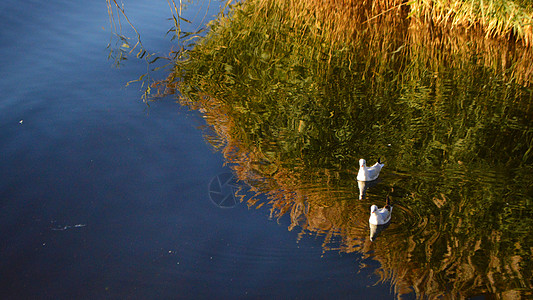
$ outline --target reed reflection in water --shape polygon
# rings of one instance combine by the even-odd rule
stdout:
[[[234,7],[231,15],[211,24],[211,32],[178,62],[166,85],[167,93],[179,91],[182,103],[202,111],[209,126],[205,137],[223,153],[239,180],[246,183],[257,196],[246,200],[250,207],[270,206],[273,219],[288,215],[292,221],[289,230],[299,230],[301,235],[323,236],[324,251],[360,252],[379,261],[381,280],[391,280],[398,296],[414,291],[418,297],[467,297],[488,294],[501,298],[532,296],[533,155],[532,102],[529,67],[531,54],[528,49],[500,47],[484,38],[451,31],[421,30],[425,25],[413,19],[380,18],[360,26],[349,42],[327,41],[327,29],[308,23],[299,23],[273,1],[260,2],[249,1]],[[370,204],[383,205],[387,194],[395,201],[393,220],[374,243],[370,241],[368,219]],[[367,189],[364,198],[356,178],[359,158],[371,161],[383,156],[387,164],[377,184]]]

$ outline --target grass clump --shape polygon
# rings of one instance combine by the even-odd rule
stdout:
[[[530,1],[487,0],[415,0],[408,3],[411,11],[411,15],[432,23],[436,26],[448,26],[481,29],[487,37],[505,38],[522,41],[524,45],[529,47],[533,41],[533,9]]]
[[[288,13],[291,19],[299,23],[315,28],[314,34],[322,34],[327,32],[330,38],[337,41],[346,41],[362,29],[361,25],[367,23],[379,23],[385,20],[394,22],[388,26],[400,26],[410,18],[416,19],[430,23],[433,27],[448,28],[460,28],[469,30],[476,34],[481,32],[486,37],[519,41],[528,48],[533,41],[533,3],[528,0],[428,0],[393,0],[371,1],[347,0],[336,1],[332,0],[312,1],[298,0],[256,1],[257,7],[265,9],[276,5]]]

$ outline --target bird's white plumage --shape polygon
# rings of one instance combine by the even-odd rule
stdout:
[[[357,179],[359,181],[372,181],[377,179],[381,170],[384,165],[378,161],[373,165],[369,167],[366,166],[366,162],[363,158],[359,160],[360,167],[358,172]]]
[[[392,206],[387,206],[383,208],[379,209],[376,205],[372,205],[371,208],[371,212],[369,220],[369,223],[373,225],[382,225],[386,224],[390,221],[391,217],[392,210]]]

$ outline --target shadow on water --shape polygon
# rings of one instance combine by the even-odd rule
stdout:
[[[531,69],[531,51],[514,44],[497,42],[457,30],[437,29],[412,19],[382,16],[341,34],[339,41],[326,38],[332,29],[293,20],[295,10],[277,7],[276,2],[247,1],[233,7],[230,14],[210,23],[210,31],[195,47],[176,60],[174,70],[166,82],[165,94],[179,93],[182,103],[202,112],[207,124],[205,139],[222,152],[239,180],[246,183],[255,197],[245,199],[250,207],[269,206],[271,217],[290,216],[289,230],[298,230],[301,235],[323,236],[323,250],[360,253],[381,262],[377,272],[383,281],[391,281],[398,296],[414,292],[419,297],[468,297],[490,295],[499,298],[532,297],[533,153]],[[393,220],[374,242],[370,241],[368,219],[371,203],[382,207],[389,193],[394,203]],[[378,182],[366,190],[365,198],[356,179],[359,158],[373,160],[383,156],[386,165]],[[214,202],[226,203],[226,198]]]

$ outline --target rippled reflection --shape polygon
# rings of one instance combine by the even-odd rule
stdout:
[[[418,297],[466,297],[489,293],[501,297],[530,297],[532,288],[533,163],[532,94],[528,65],[529,50],[514,49],[456,32],[422,31],[420,23],[384,19],[352,35],[350,43],[326,43],[306,25],[287,21],[291,16],[273,6],[266,11],[249,1],[234,10],[232,21],[222,18],[211,26],[212,32],[198,44],[185,60],[178,61],[167,85],[170,91],[179,90],[184,103],[202,111],[209,126],[206,139],[223,152],[240,181],[246,182],[256,195],[267,195],[267,202],[260,202],[264,197],[245,199],[249,206],[269,205],[273,219],[286,215],[292,220],[289,230],[299,230],[300,235],[323,235],[323,249],[347,252],[358,251],[379,261],[381,279],[392,281],[399,295],[415,290]],[[388,194],[395,204],[392,221],[373,243],[370,239],[369,208],[372,203],[382,207]],[[383,157],[387,163],[377,182],[364,187],[357,182],[358,159],[372,160]]]

